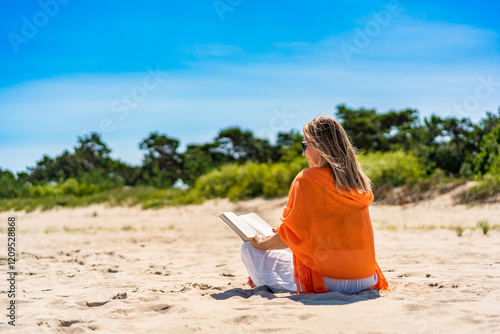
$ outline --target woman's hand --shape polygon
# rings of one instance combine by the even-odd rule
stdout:
[[[275,235],[264,237],[260,234],[256,234],[255,237],[250,240],[250,241],[255,248],[262,250],[285,249],[288,247],[284,241],[281,238],[278,233],[273,234]]]
[[[250,240],[250,241],[254,247],[261,250],[268,250],[266,249],[265,249],[265,245],[264,241],[271,237],[264,237],[258,233]]]

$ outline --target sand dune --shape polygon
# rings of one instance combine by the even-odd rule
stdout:
[[[8,325],[6,283],[2,278],[2,309],[5,316],[0,317],[1,332],[40,333],[130,332],[153,333],[189,333],[193,332],[264,333],[346,332],[369,333],[500,333],[500,234],[498,229],[490,230],[486,236],[479,230],[466,229],[462,237],[457,236],[453,226],[474,227],[479,220],[487,220],[490,225],[500,225],[500,204],[470,207],[453,205],[449,194],[433,200],[403,207],[374,205],[371,209],[379,261],[393,290],[389,292],[366,291],[356,295],[333,293],[314,295],[269,292],[265,287],[251,289],[246,285],[247,275],[240,259],[238,238],[214,217],[222,211],[233,211],[241,214],[254,211],[276,226],[287,198],[268,200],[258,199],[235,203],[226,200],[208,201],[202,205],[144,211],[137,208],[107,208],[101,205],[75,209],[62,209],[43,212],[4,212],[0,214],[4,235],[8,216],[14,214],[18,218],[17,315],[15,329]],[[1,268],[5,268],[6,238],[0,238]]]

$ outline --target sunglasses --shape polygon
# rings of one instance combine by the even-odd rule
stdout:
[[[303,153],[305,153],[307,148],[307,141],[303,141],[302,143],[301,141],[301,145],[302,147]]]

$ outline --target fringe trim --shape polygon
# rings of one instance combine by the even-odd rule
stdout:
[[[391,291],[388,287],[388,283],[377,262],[376,267],[376,272],[378,279],[377,283],[374,285],[372,289],[377,289],[381,291]]]
[[[294,256],[294,274],[296,281],[297,289],[297,293],[301,295],[301,288],[306,294],[313,293],[322,293],[327,292],[326,288],[324,285],[323,277],[316,274],[312,272],[310,268],[305,265],[299,260]]]

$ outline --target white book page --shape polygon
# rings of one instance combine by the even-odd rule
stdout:
[[[271,226],[264,220],[256,214],[254,213],[249,213],[249,214],[238,216],[254,229],[264,236],[271,236],[275,234],[272,230],[274,228]]]
[[[221,219],[224,223],[239,235],[244,241],[255,236],[256,232],[256,230],[251,227],[247,222],[235,214],[231,212],[223,212],[222,214],[230,221],[228,222],[227,222]],[[235,230],[235,228],[239,230],[245,236],[243,236]],[[235,227],[233,227],[229,225],[233,225]]]

